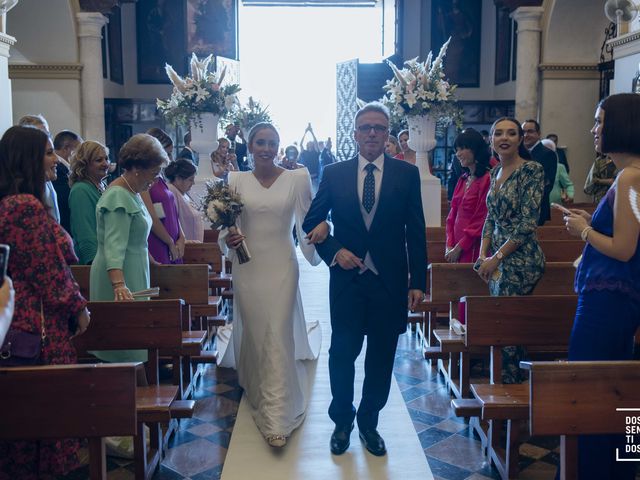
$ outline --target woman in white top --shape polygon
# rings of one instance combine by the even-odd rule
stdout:
[[[178,215],[179,221],[187,241],[195,241],[202,242],[204,238],[204,225],[202,213],[198,210],[196,202],[190,197],[188,193],[194,184],[195,180],[196,168],[194,164],[188,159],[181,158],[171,163],[165,168],[164,174],[169,182],[169,189],[173,192],[178,211]]]

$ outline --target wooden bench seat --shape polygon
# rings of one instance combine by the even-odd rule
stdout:
[[[481,412],[482,418],[486,420],[493,419],[524,419],[528,418],[529,412],[529,387],[527,382],[520,384],[472,384],[471,389],[482,410]]]
[[[7,440],[52,438],[89,438],[89,467],[91,480],[107,480],[104,436],[134,436],[137,432],[136,383],[136,363],[119,364],[64,365],[28,367],[0,368],[0,409],[3,413],[0,417],[0,439]]]
[[[561,225],[548,225],[537,227],[536,234],[538,240],[575,240],[576,237],[571,236],[567,230],[565,224]],[[446,242],[446,229],[445,225],[440,227],[426,227],[426,235],[428,246],[430,242]]]

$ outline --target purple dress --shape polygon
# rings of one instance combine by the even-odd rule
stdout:
[[[161,178],[150,188],[149,193],[156,213],[170,236],[175,242],[179,237],[180,230],[179,223],[178,212],[174,196],[164,179]],[[183,264],[182,258],[174,261],[170,260],[170,251],[168,246],[151,231],[148,240],[148,244],[149,252],[156,261],[162,264]]]

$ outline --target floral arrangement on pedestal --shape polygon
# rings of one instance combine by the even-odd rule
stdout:
[[[232,233],[240,233],[236,226],[236,220],[240,215],[244,206],[241,196],[236,191],[231,189],[227,184],[221,181],[213,182],[210,181],[206,183],[206,194],[203,198],[201,208],[205,216],[211,223],[211,229],[227,228]],[[239,263],[245,263],[252,259],[244,240],[241,245],[235,250],[238,257]]]
[[[271,117],[268,111],[268,107],[262,105],[259,101],[255,100],[250,96],[247,103],[244,105],[240,105],[239,108],[233,110],[228,116],[229,121],[241,127],[246,136],[249,130],[255,125],[262,122],[272,123]]]
[[[404,68],[399,69],[391,62],[386,60],[394,74],[393,78],[387,81],[383,88],[387,92],[382,102],[387,105],[392,113],[392,117],[417,116],[423,116],[427,115],[435,119],[440,124],[447,125],[453,122],[461,122],[461,109],[456,105],[455,92],[457,86],[448,82],[444,75],[443,62],[450,39],[442,46],[437,57],[433,60],[432,51],[428,54],[427,58],[423,63],[419,62],[417,57],[404,63]]]
[[[201,127],[202,122],[201,114],[210,113],[217,116],[223,116],[231,111],[239,103],[236,95],[240,90],[240,86],[236,84],[222,85],[226,71],[226,66],[219,75],[209,71],[209,65],[213,58],[212,54],[201,60],[193,53],[190,62],[190,68],[191,76],[181,77],[170,65],[166,64],[165,69],[168,77],[173,85],[173,92],[168,100],[157,99],[157,108],[172,125],[180,124],[187,125],[191,123]]]

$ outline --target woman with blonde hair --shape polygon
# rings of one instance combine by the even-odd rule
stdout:
[[[97,244],[96,206],[107,185],[104,181],[108,174],[110,163],[108,158],[109,150],[99,142],[89,140],[82,143],[71,158],[71,169],[69,177],[69,183],[71,188],[69,196],[70,220],[70,228],[74,243],[74,248],[80,264],[91,264],[96,254]]]
[[[237,171],[238,167],[235,154],[234,154],[229,151],[230,146],[230,142],[227,138],[223,137],[218,139],[218,148],[210,154],[212,165],[212,169],[214,176],[226,182],[230,171]]]

